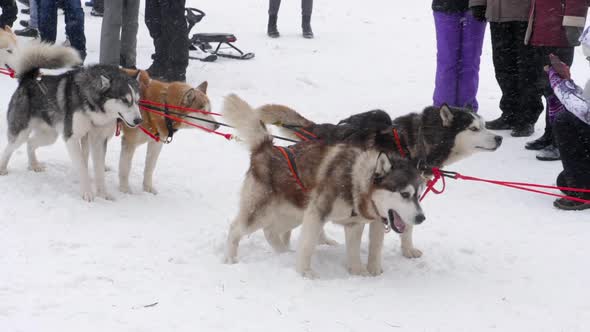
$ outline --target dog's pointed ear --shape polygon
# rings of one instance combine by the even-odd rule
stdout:
[[[448,105],[444,104],[443,104],[440,108],[439,112],[442,120],[442,123],[444,127],[450,127],[453,121],[453,115],[451,110]]]
[[[202,92],[206,94],[207,93],[208,83],[207,81],[203,81],[196,89],[201,91]]]
[[[391,160],[389,158],[385,153],[380,153],[378,157],[375,172],[375,178],[380,178],[384,176],[391,170],[392,166]]]
[[[101,79],[99,84],[100,84],[99,90],[103,92],[108,90],[110,88],[111,84],[110,80],[107,76],[103,75],[100,76]]]
[[[183,96],[181,102],[183,106],[191,106],[195,100],[196,99],[196,95],[195,90],[191,89],[189,89]]]

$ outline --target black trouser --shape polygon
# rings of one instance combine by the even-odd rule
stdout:
[[[151,56],[154,61],[154,66],[159,67],[162,71],[172,73],[172,77],[181,74],[184,76],[188,62],[189,47],[188,34],[188,27],[185,16],[185,0],[146,0],[145,15],[145,22],[150,34],[154,41],[155,53]]]
[[[311,16],[313,7],[313,0],[303,0],[301,1],[302,11],[302,16]],[[281,0],[269,0],[269,9],[268,14],[272,16],[277,16],[280,8]]]
[[[104,11],[104,0],[93,0],[93,9],[98,12],[101,13],[105,12]],[[122,0],[118,0],[116,1],[120,1]],[[113,0],[109,0],[111,1]]]
[[[541,86],[543,95],[547,98],[555,94],[549,83],[548,76],[544,71],[544,65],[550,65],[549,54],[557,55],[564,63],[571,67],[574,59],[574,48],[572,47],[563,48],[553,47],[537,47],[537,52],[539,67],[539,86]],[[543,136],[550,138],[552,137],[551,122],[550,124],[548,108],[547,106],[545,117],[545,132]]]
[[[504,120],[515,127],[535,123],[543,109],[542,99],[537,80],[538,72],[534,48],[524,44],[524,40],[528,22],[490,22],[494,66],[496,78],[502,92],[500,107]]]
[[[564,170],[557,179],[558,186],[562,186],[586,189],[590,189],[590,125],[583,122],[570,112],[562,111],[556,117],[553,126],[553,130],[561,156],[562,163]],[[590,200],[590,194],[582,195],[574,194],[571,196],[586,197]]]

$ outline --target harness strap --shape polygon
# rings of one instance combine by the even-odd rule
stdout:
[[[290,149],[278,146],[274,146],[283,156],[287,162],[291,173],[293,177],[297,183],[304,192],[307,191],[300,178],[297,171],[294,155]]]
[[[167,144],[172,142],[173,138],[174,133],[175,135],[176,130],[173,126],[173,121],[169,118],[171,117],[165,117],[165,121],[168,132],[168,137],[167,135],[166,142]],[[168,115],[170,115],[167,103],[164,107],[164,113]]]
[[[396,145],[400,154],[402,158],[406,158],[406,154],[403,149],[401,142],[401,140],[399,136],[398,131],[396,128],[392,128],[394,129],[392,130]]]
[[[311,132],[308,131],[303,128],[295,128],[291,130],[293,130],[295,135],[299,138],[304,141],[308,141],[315,140],[319,139],[316,135]]]

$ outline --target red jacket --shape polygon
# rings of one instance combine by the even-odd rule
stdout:
[[[566,37],[565,26],[579,27],[584,29],[588,6],[588,0],[531,0],[531,7],[528,26],[525,43],[535,46],[562,47],[570,47]]]

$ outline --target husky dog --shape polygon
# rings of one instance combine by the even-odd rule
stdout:
[[[494,151],[499,148],[503,138],[486,129],[482,118],[468,109],[452,107],[445,105],[439,108],[427,107],[420,113],[411,113],[392,120],[386,112],[378,110],[357,114],[341,121],[337,124],[317,124],[288,107],[282,105],[268,104],[258,108],[263,123],[280,125],[283,135],[299,140],[302,134],[311,133],[315,138],[334,142],[363,139],[364,133],[371,128],[377,130],[377,136],[367,138],[366,144],[374,144],[377,149],[388,154],[408,158],[418,166],[443,167],[481,151]],[[413,246],[412,233],[412,226],[410,225],[400,234],[402,253],[406,258],[416,258],[421,256],[422,252]],[[325,243],[332,244],[336,242],[321,235]]]
[[[171,140],[173,135],[177,130],[195,128],[184,123],[172,120],[156,114],[141,110],[144,121],[141,126],[162,140],[158,143],[137,128],[123,127],[122,146],[119,167],[119,190],[125,193],[129,193],[129,175],[134,153],[138,146],[147,143],[147,151],[144,171],[143,190],[157,195],[157,191],[153,185],[153,173],[164,142]],[[167,83],[151,79],[146,70],[130,70],[126,69],[125,72],[139,81],[141,99],[163,104],[178,106],[193,109],[211,111],[211,103],[206,93],[208,84],[206,81],[195,88],[183,82],[177,82]],[[208,114],[191,113],[181,109],[171,109],[173,116],[195,124],[211,130],[217,129],[218,125],[208,121],[215,120]],[[206,120],[202,121],[186,118],[187,115]]]
[[[248,144],[251,152],[250,167],[243,184],[238,215],[230,227],[224,262],[235,263],[240,238],[262,228],[267,239],[276,251],[286,251],[285,238],[293,228],[304,223],[297,253],[297,271],[305,276],[314,277],[310,265],[311,257],[320,236],[323,223],[329,220],[345,226],[348,264],[349,271],[354,274],[370,273],[376,275],[381,273],[381,251],[385,224],[389,227],[403,230],[408,225],[419,224],[426,220],[417,198],[424,183],[418,171],[408,160],[398,159],[391,160],[386,155],[373,148],[363,149],[354,144],[328,144],[322,141],[299,143],[289,148],[291,157],[282,154],[281,150],[275,148],[265,127],[259,119],[257,112],[234,94],[225,99],[224,116],[236,129],[241,138]],[[365,222],[370,224],[371,240],[367,270],[361,265],[360,254],[361,236]]]
[[[106,191],[104,179],[105,155],[107,140],[114,135],[117,119],[121,119],[127,126],[136,127],[142,120],[138,105],[139,93],[138,83],[115,67],[98,65],[85,68],[77,68],[59,75],[40,75],[40,68],[54,69],[82,64],[77,52],[71,48],[40,43],[32,43],[25,47],[19,48],[14,69],[20,84],[12,97],[7,111],[8,127],[8,143],[0,159],[0,175],[7,174],[7,165],[12,154],[19,146],[26,142],[30,169],[37,172],[42,171],[43,167],[37,160],[35,152],[38,147],[53,144],[61,131],[75,169],[79,172],[82,198],[87,201],[92,201],[95,196],[92,190],[88,168],[88,145],[90,145],[95,173],[96,191],[98,196],[108,199],[113,199]]]

